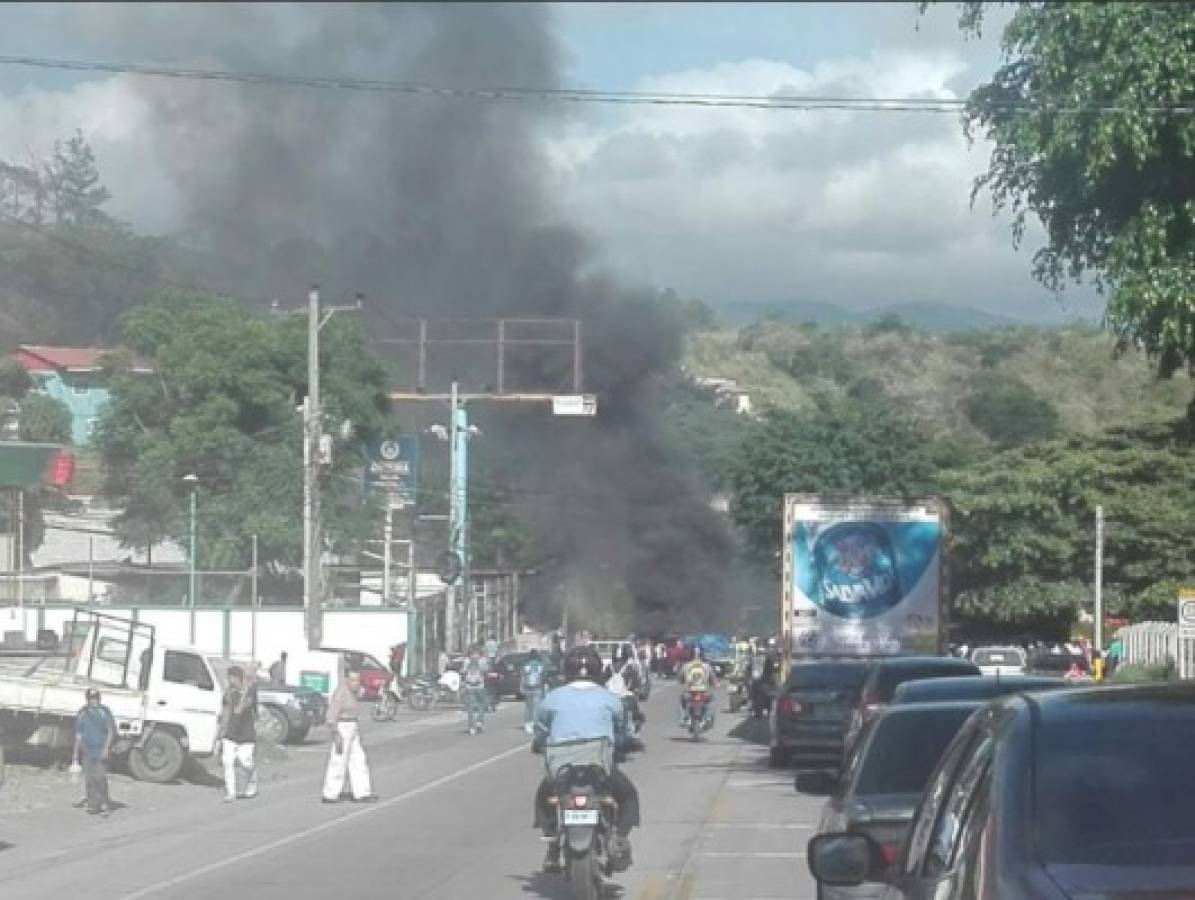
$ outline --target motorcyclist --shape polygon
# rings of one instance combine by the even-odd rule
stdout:
[[[637,666],[631,654],[621,658],[615,657],[612,661],[610,674],[606,681],[606,689],[621,699],[624,704],[628,720],[632,720],[638,727],[644,720],[635,691],[638,687],[640,677]],[[626,721],[626,730],[630,732],[630,721]]]
[[[682,722],[687,715],[689,697],[691,693],[710,692],[716,684],[716,676],[711,666],[703,658],[704,654],[700,645],[694,644],[692,658],[682,666],[679,672],[679,679],[682,689],[680,700]],[[712,716],[713,709],[711,704],[710,712]]]
[[[614,763],[613,752],[616,734],[623,729],[624,713],[622,701],[599,683],[604,665],[593,646],[579,646],[569,650],[562,661],[566,684],[551,691],[537,708],[534,749],[543,749],[547,771],[535,795],[535,824],[549,840],[543,871],[560,871],[560,845],[555,811],[549,802],[553,779],[564,765],[600,765],[607,773],[607,789],[617,804],[616,834],[612,836],[609,845],[610,859],[617,870],[625,870],[631,863],[630,830],[640,823],[638,793],[632,782]]]

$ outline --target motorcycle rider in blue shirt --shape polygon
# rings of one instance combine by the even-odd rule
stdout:
[[[550,692],[539,705],[536,713],[534,750],[543,750],[548,771],[538,788],[535,801],[535,827],[541,828],[549,843],[543,867],[545,872],[560,870],[560,845],[555,811],[548,801],[554,776],[562,764],[590,764],[603,766],[607,774],[607,789],[617,805],[616,833],[609,842],[610,857],[617,871],[624,871],[631,864],[631,846],[627,838],[631,829],[640,823],[638,792],[630,780],[614,763],[613,754],[616,733],[624,727],[623,702],[599,683],[604,664],[593,646],[573,647],[564,658],[565,685]]]

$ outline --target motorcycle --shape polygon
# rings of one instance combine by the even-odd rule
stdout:
[[[712,699],[710,693],[703,691],[693,691],[688,694],[688,699],[685,716],[682,724],[689,732],[694,741],[698,740],[702,733],[712,727],[713,718],[710,714],[709,709]]]
[[[405,680],[397,678],[393,681],[385,685],[371,709],[371,716],[374,721],[391,721],[395,719],[399,704],[408,693],[409,687]]]
[[[625,728],[616,737],[615,750],[619,759],[625,759],[628,753],[643,746],[640,740],[641,726],[646,717],[640,710],[637,717],[634,713],[635,708],[630,695],[622,697]]]
[[[423,711],[431,708],[437,704],[460,704],[461,696],[459,674],[452,672],[446,672],[440,676],[429,674],[420,675],[409,685],[405,699],[412,709]],[[450,674],[456,678],[449,678]]]
[[[599,766],[565,766],[554,781],[552,801],[557,808],[557,826],[565,876],[578,900],[599,900],[603,891],[602,876],[609,877],[615,870],[610,860],[609,839],[614,834],[618,807],[606,788],[606,772]]]
[[[732,674],[727,681],[727,694],[730,713],[736,713],[743,708],[747,701],[749,690],[748,680],[740,675]]]

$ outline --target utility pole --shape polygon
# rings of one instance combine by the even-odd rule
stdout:
[[[308,392],[303,404],[304,534],[303,561],[304,580],[303,597],[309,650],[318,650],[322,642],[322,618],[323,588],[321,563],[322,541],[320,484],[319,479],[322,453],[323,433],[320,394],[319,332],[331,317],[338,311],[359,311],[363,305],[362,295],[358,293],[355,306],[331,306],[321,313],[319,286],[314,284],[309,292],[307,308],[308,332]]]
[[[257,640],[258,587],[258,535],[253,533],[251,547],[251,658],[256,660]]]
[[[1094,645],[1096,650],[1103,651],[1104,647],[1104,619],[1102,589],[1103,552],[1104,548],[1104,514],[1102,506],[1096,506],[1096,535],[1095,558],[1094,591]]]
[[[196,604],[197,582],[197,488],[198,478],[192,471],[182,479],[190,486],[189,554],[188,591],[189,620],[189,643],[193,646],[196,640]]]

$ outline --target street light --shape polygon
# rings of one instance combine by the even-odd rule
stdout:
[[[183,477],[182,481],[190,486],[189,569],[188,594],[190,611],[189,616],[189,628],[190,644],[194,646],[196,639],[196,587],[197,565],[197,494],[198,476],[193,472]]]

